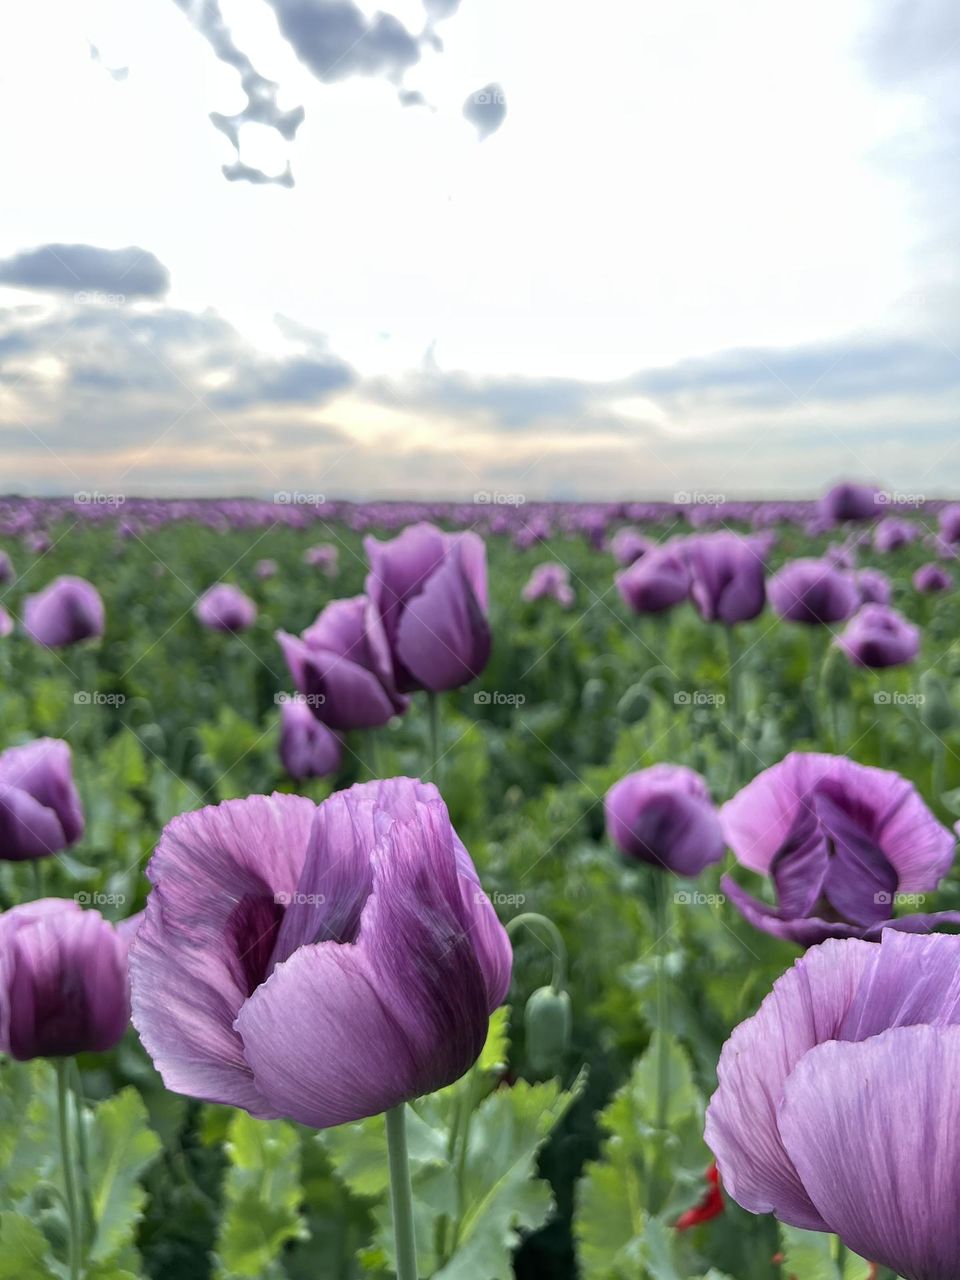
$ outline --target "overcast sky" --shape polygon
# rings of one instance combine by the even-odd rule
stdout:
[[[662,496],[696,487],[727,495],[813,492],[843,474],[911,492],[960,493],[960,167],[960,12],[952,0],[589,0],[386,0],[388,13],[347,0],[34,0],[4,13],[0,35],[0,492],[269,493],[297,487],[333,496],[428,495],[462,499],[483,488],[550,497]]]

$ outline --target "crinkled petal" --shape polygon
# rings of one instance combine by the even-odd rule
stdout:
[[[28,792],[40,803],[55,813],[61,825],[65,844],[73,843],[83,834],[84,818],[80,797],[73,779],[71,749],[64,740],[52,738],[41,738],[20,746],[9,749],[0,756],[0,783],[16,787]]]
[[[866,972],[875,959],[875,945],[855,940],[829,941],[811,950],[776,982],[756,1014],[736,1028],[723,1048],[718,1067],[719,1086],[708,1106],[705,1139],[717,1159],[723,1186],[736,1202],[752,1213],[772,1212],[785,1223],[807,1229],[828,1230],[820,1205],[814,1204],[784,1147],[776,1119],[785,1084],[801,1059],[816,1045],[836,1035]],[[859,1143],[848,1151],[848,1158],[872,1149]],[[867,1160],[855,1157],[850,1163],[866,1168]]]
[[[811,1050],[798,1064],[786,1083],[779,1114],[779,1129],[787,1151],[827,1229],[838,1234],[849,1248],[911,1280],[953,1280],[960,1272],[960,1162],[960,1029],[913,1026],[897,1028],[859,1043],[827,1043]]]
[[[169,1089],[193,1096],[243,1107],[255,1114],[269,1114],[269,1107],[255,1085],[233,1025],[240,1007],[268,967],[285,906],[297,889],[316,808],[306,797],[276,794],[233,800],[176,818],[166,827],[146,873],[154,886],[130,953],[134,1024]]]
[[[874,964],[868,969],[839,1029],[838,1039],[862,1040],[895,1026],[925,1023],[960,1024],[960,937],[934,933],[922,938],[904,936],[904,932],[887,927],[883,931]]]
[[[863,928],[851,924],[826,920],[816,916],[802,917],[788,917],[780,909],[771,907],[754,897],[728,876],[723,876],[720,887],[743,916],[753,927],[772,936],[804,946],[811,946],[829,939],[858,938],[863,937],[865,932]]]
[[[490,648],[489,625],[460,563],[459,547],[454,547],[444,563],[429,578],[420,592],[406,604],[396,634],[396,650],[402,664],[424,688],[439,692],[459,687],[480,675],[489,658]]]
[[[366,904],[356,944],[327,942],[301,948],[278,967],[241,1008],[236,1024],[258,1088],[276,1112],[318,1129],[377,1113],[455,1081],[473,1064],[483,1045],[488,1021],[488,992],[471,936],[471,921],[462,900],[451,828],[443,804],[418,804],[414,818],[395,821],[375,851],[374,889]]]
[[[6,997],[9,1012],[5,1022],[5,1041],[0,1047],[18,1059],[68,1056],[83,1052],[104,1052],[118,1044],[129,1022],[130,1012],[124,948],[111,925],[95,910],[61,910],[39,914],[12,933]]]
[[[64,848],[66,843],[62,826],[55,812],[24,791],[0,783],[0,859],[16,861],[46,856]]]

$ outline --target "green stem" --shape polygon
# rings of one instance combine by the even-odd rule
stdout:
[[[934,739],[933,747],[932,774],[931,786],[932,790],[932,799],[934,807],[940,809],[941,797],[946,789],[945,777],[946,767],[946,745],[937,735]]]
[[[657,1041],[655,1118],[657,1153],[654,1171],[648,1181],[648,1212],[652,1215],[658,1211],[661,1201],[661,1190],[670,1089],[667,1023],[667,999],[665,941],[669,928],[669,891],[668,872],[654,869],[656,952],[656,1029]]]
[[[390,1193],[394,1230],[397,1263],[396,1272],[397,1280],[418,1280],[418,1273],[411,1183],[407,1149],[405,1115],[405,1104],[401,1103],[385,1113],[390,1181]]]
[[[428,707],[429,734],[430,740],[430,759],[427,780],[437,783],[439,771],[440,751],[440,719],[439,696],[436,692],[428,690],[426,694]]]
[[[69,1280],[80,1280],[80,1219],[69,1120],[70,1093],[68,1079],[70,1060],[65,1058],[58,1058],[55,1063],[57,1078],[59,1132],[62,1168],[68,1212],[69,1228]]]
[[[93,1241],[96,1225],[90,1187],[90,1162],[84,1122],[84,1095],[82,1077],[78,1063],[74,1057],[71,1061],[71,1072],[76,1113],[76,1134],[80,1176],[80,1190],[84,1219],[84,1249]]]
[[[553,955],[553,970],[552,985],[555,991],[566,991],[566,947],[562,935],[556,925],[548,918],[538,913],[524,912],[512,918],[505,927],[509,936],[522,924],[536,934],[535,926],[542,926],[554,945],[544,943]]]
[[[837,1237],[836,1259],[837,1269],[840,1279],[843,1280],[847,1256],[846,1245]]]
[[[456,1251],[464,1209],[464,1182],[471,1124],[476,1100],[476,1071],[472,1069],[467,1075],[459,1102],[455,1129],[457,1148],[457,1155],[455,1175],[458,1196],[459,1216],[454,1226],[452,1243],[450,1251],[451,1255]]]
[[[742,781],[742,736],[745,731],[742,714],[739,661],[740,653],[733,626],[724,627],[726,638],[728,669],[727,676],[728,720],[734,735],[733,762],[734,769],[733,790],[739,789]]]
[[[371,779],[376,779],[380,777],[380,773],[378,763],[377,740],[377,731],[372,729],[366,732],[366,767]]]
[[[31,860],[31,875],[33,896],[35,900],[39,899],[43,897],[43,873],[41,863],[39,859],[35,858]]]

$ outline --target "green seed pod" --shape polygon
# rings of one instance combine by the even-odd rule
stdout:
[[[524,1013],[525,1040],[528,1059],[534,1071],[541,1072],[558,1070],[570,1041],[572,1022],[572,1008],[569,993],[547,986],[539,989],[532,994],[526,1005]]]
[[[622,721],[628,724],[634,724],[642,721],[649,711],[652,699],[649,689],[643,683],[636,683],[627,689],[620,699],[617,706],[617,714]]]
[[[606,699],[606,685],[601,679],[594,677],[589,679],[584,683],[581,694],[581,705],[583,710],[588,713],[595,713],[601,710]]]
[[[920,679],[920,689],[923,700],[919,709],[921,719],[924,725],[935,733],[941,734],[951,728],[955,719],[954,709],[950,701],[947,688],[943,680],[934,672],[927,670]]]

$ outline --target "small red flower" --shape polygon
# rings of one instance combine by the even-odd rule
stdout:
[[[724,1206],[717,1166],[715,1162],[709,1166],[704,1176],[710,1186],[699,1203],[694,1207],[682,1213],[675,1224],[675,1228],[680,1231],[687,1230],[707,1222],[723,1212]]]

